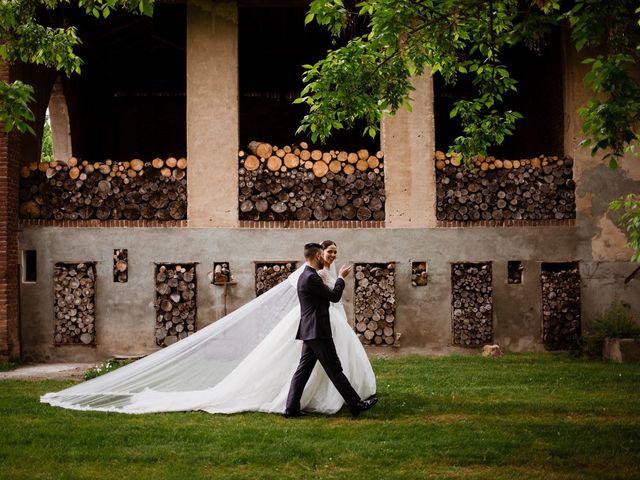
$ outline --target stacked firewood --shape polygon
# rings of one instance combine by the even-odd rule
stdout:
[[[452,274],[452,288],[453,344],[468,347],[477,347],[485,344],[492,343],[493,330],[492,323],[492,282],[491,263],[456,263],[451,266]]]
[[[95,344],[95,265],[91,263],[57,263],[54,268],[53,278],[54,288],[54,309],[55,323],[54,340],[55,344]]]
[[[428,282],[428,277],[427,266],[426,262],[412,262],[412,273],[411,278],[412,286],[426,286]]]
[[[214,263],[214,283],[218,284],[222,284],[227,283],[231,281],[231,277],[230,273],[229,264],[225,262],[219,263]]]
[[[251,142],[248,148],[249,154],[241,150],[239,154],[239,203],[240,219],[247,220],[385,220],[384,206],[385,200],[383,151],[371,154],[365,149],[350,153],[345,151],[308,149],[307,143],[280,148],[267,143]]]
[[[188,336],[196,331],[196,270],[193,264],[182,265],[168,264],[157,265],[156,272],[156,298],[155,302],[156,316],[156,327],[155,334],[156,344],[162,346],[168,346]]]
[[[480,156],[474,158],[470,170],[454,155],[449,157],[439,150],[435,155],[436,163],[436,171],[437,219],[443,221],[520,220],[555,220],[575,218],[575,183],[573,179],[572,158],[547,157],[543,156],[520,160],[504,160]]]
[[[256,296],[259,296],[285,280],[296,268],[296,262],[266,262],[256,264],[255,280]]]
[[[67,220],[80,220],[96,219],[100,220],[117,219],[136,220],[140,219],[173,220],[186,219],[187,203],[187,183],[186,176],[187,160],[183,158],[178,159],[171,157],[165,160],[157,158],[150,162],[144,162],[139,159],[118,163],[110,161],[91,163],[85,160],[81,162],[72,156],[67,162],[35,163],[21,168],[20,197],[20,218]]]
[[[113,281],[119,283],[126,283],[128,280],[128,253],[127,249],[115,249],[113,257],[114,262],[113,269]]]
[[[542,291],[543,326],[543,342],[548,348],[557,349],[570,349],[576,347],[581,330],[580,274],[577,264],[543,264],[541,273]]]
[[[358,264],[355,268],[355,299],[354,303],[355,329],[362,343],[366,344],[382,345],[380,344],[393,345],[395,337],[395,262],[386,264]]]

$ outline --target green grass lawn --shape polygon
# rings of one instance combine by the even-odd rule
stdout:
[[[69,411],[38,403],[40,394],[65,388],[72,382],[52,382],[0,381],[0,478],[5,479],[118,479],[275,478],[402,479],[444,478],[467,479],[593,479],[640,478],[640,365],[623,365],[574,359],[564,354],[514,354],[499,358],[465,357],[377,359],[373,362],[378,381],[379,405],[355,421],[344,412],[334,416],[289,419],[267,414],[212,415],[200,412],[135,415]]]

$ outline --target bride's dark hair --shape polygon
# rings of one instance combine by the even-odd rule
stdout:
[[[323,250],[327,248],[332,245],[333,245],[337,246],[335,242],[331,240],[326,240],[321,243],[321,245]]]

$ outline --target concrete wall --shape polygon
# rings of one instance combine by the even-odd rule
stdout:
[[[21,247],[38,251],[38,284],[22,284],[22,337],[24,358],[37,360],[92,359],[110,355],[142,353],[154,349],[154,262],[197,263],[198,305],[198,324],[201,328],[224,315],[223,287],[210,284],[207,276],[215,261],[228,261],[238,283],[228,287],[227,310],[231,311],[254,297],[254,260],[301,259],[302,244],[328,238],[338,242],[340,262],[397,262],[396,294],[397,298],[396,330],[401,333],[401,352],[440,353],[451,352],[451,292],[450,263],[454,261],[493,261],[496,340],[513,350],[540,349],[540,306],[539,261],[559,261],[581,257],[586,253],[577,246],[574,228],[549,227],[523,231],[518,229],[414,229],[310,230],[192,229],[121,229],[27,228],[21,235]],[[52,270],[55,262],[97,261],[96,308],[97,347],[53,346],[53,297]],[[123,284],[112,282],[112,255],[115,248],[127,248],[129,257],[129,281]],[[423,261],[429,263],[429,284],[425,287],[411,287],[411,261]],[[506,263],[509,259],[525,261],[524,284],[506,285]],[[349,279],[345,296],[346,308],[351,318],[353,297],[353,279]],[[609,275],[620,275],[614,264],[609,271]]]

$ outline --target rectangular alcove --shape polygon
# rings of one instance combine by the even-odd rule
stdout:
[[[452,294],[452,320],[453,344],[465,347],[478,347],[492,342],[493,336],[492,311],[492,266],[490,261],[480,263],[452,263],[451,268]]]
[[[421,262],[412,262],[412,271],[411,282],[413,287],[420,286],[426,286],[428,283],[428,264],[425,260]]]
[[[22,250],[22,283],[37,283],[37,250]]]
[[[508,261],[507,266],[507,284],[522,284],[522,274],[524,269],[522,261]]]
[[[388,263],[359,263],[355,265],[355,295],[354,302],[355,330],[362,343],[366,345],[393,345],[395,341],[395,311],[396,307],[395,288],[395,262]]]
[[[545,347],[549,349],[571,349],[576,347],[581,333],[581,282],[578,262],[557,262],[541,264],[542,312],[542,337]]]
[[[113,256],[113,281],[116,283],[127,283],[128,279],[128,249],[115,249]]]
[[[229,262],[214,262],[213,267],[213,279],[212,283],[216,285],[223,285],[227,284],[231,282],[231,275],[230,266]]]
[[[96,266],[95,262],[60,262],[55,264],[53,274],[54,296],[54,345],[78,344],[89,345],[95,345],[96,341],[95,328],[95,300]]]
[[[192,334],[197,330],[196,273],[196,263],[177,264],[169,263],[156,264],[155,275],[155,282],[156,298],[155,303],[156,315],[155,336],[156,344],[163,347],[168,346]]]
[[[258,262],[255,262],[255,285],[256,297],[261,295],[280,283],[286,279],[297,267],[297,263],[294,261],[262,261]]]

